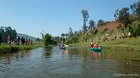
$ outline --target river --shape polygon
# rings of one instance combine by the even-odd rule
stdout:
[[[48,49],[42,48],[38,48],[26,51],[22,51],[9,54],[4,54],[0,55],[0,78],[119,78],[140,78],[140,52],[136,51],[134,52],[130,51],[112,50],[108,49],[104,50],[101,52],[93,52],[88,49],[84,49],[79,47],[70,47],[65,50],[62,50],[57,47],[57,46]]]

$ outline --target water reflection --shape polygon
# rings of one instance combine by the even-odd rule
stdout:
[[[10,63],[14,60],[19,60],[25,57],[26,58],[27,56],[28,58],[30,54],[29,51],[28,51],[24,50],[26,51],[16,52],[5,54],[0,55],[0,61],[3,60],[5,60],[5,64],[12,64]]]
[[[102,52],[100,51],[90,51],[91,56],[93,56],[93,58],[98,59],[100,59],[102,54]]]
[[[68,50],[60,49],[59,51],[59,55],[61,56],[65,55],[68,55],[69,50],[68,52]]]
[[[44,52],[43,56],[45,56],[45,58],[51,58],[52,52],[51,51],[52,47],[46,47],[44,48]]]
[[[51,47],[47,48],[39,48],[27,51],[21,51],[16,53],[3,55],[0,56],[0,78],[113,78],[115,77],[114,74],[121,73],[127,74],[128,73],[135,73],[140,75],[139,73],[140,71],[140,60],[139,62],[140,53],[130,52],[123,52],[121,51],[119,52],[111,50],[105,50],[102,52],[98,52],[90,51],[89,49],[77,48],[71,48],[64,50],[58,48],[60,47]]]

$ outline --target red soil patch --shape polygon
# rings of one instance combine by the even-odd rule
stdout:
[[[113,22],[108,23],[105,25],[96,27],[96,28],[87,32],[83,35],[81,36],[84,37],[88,35],[93,34],[93,33],[97,28],[99,32],[103,32],[105,30],[113,30],[121,26],[123,26],[123,24],[113,21]]]

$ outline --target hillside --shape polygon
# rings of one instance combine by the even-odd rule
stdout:
[[[125,26],[121,24],[114,21],[115,22],[111,22],[101,26],[96,27],[96,28],[89,31],[82,35],[78,38],[79,40],[78,42],[73,44],[74,43],[68,45],[71,46],[75,46],[88,47],[89,49],[90,43],[92,40],[94,44],[95,43],[98,42],[98,44],[104,48],[110,49],[114,49],[129,50],[135,50],[140,51],[140,38],[139,34],[137,37],[134,37],[133,35],[130,37],[127,36],[128,32],[126,29],[124,33],[125,33],[125,37],[123,39],[122,37],[122,27]],[[108,34],[108,39],[105,38],[106,34]],[[116,38],[113,37],[116,36]],[[139,23],[138,26],[140,25]]]
[[[91,38],[96,37],[99,36],[97,37],[105,36],[106,33],[110,35],[111,36],[115,35],[120,36],[121,35],[121,31],[120,26],[124,26],[123,25],[117,22],[113,21],[113,22],[108,23],[102,26],[99,26],[94,29],[91,30],[87,32],[81,36],[82,38],[85,37],[93,37]]]
[[[18,36],[23,37],[29,39],[33,40],[31,41],[36,41],[36,38],[25,34],[17,33]]]

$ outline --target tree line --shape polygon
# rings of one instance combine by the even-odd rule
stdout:
[[[15,29],[13,29],[9,26],[7,26],[9,27],[4,26],[0,27],[0,39],[1,37],[0,42],[6,42],[7,43],[8,36],[12,37],[11,38],[11,42],[12,41],[16,40],[17,33]]]
[[[140,30],[139,32],[140,28],[140,1],[137,2],[132,4],[131,3],[130,7],[125,7],[119,10],[119,9],[116,10],[114,16],[115,17],[117,22],[122,23],[124,25],[123,30],[123,32],[128,31],[126,32],[131,32],[132,34],[132,36],[139,36],[140,34]]]
[[[121,23],[123,25],[122,28],[123,31],[121,32],[130,32],[132,33],[132,37],[133,36],[137,35],[138,37],[140,34],[140,30],[139,32],[140,28],[140,1],[137,2],[132,4],[131,3],[130,7],[125,7],[119,10],[119,9],[116,10],[114,15],[115,19],[115,21]],[[81,9],[81,13],[83,18],[83,25],[81,30],[77,31],[72,32],[74,31],[72,29],[70,26],[68,33],[62,33],[61,35],[63,39],[64,37],[64,41],[66,38],[66,41],[65,41],[67,44],[72,43],[78,43],[79,41],[79,37],[84,34],[84,33],[93,29],[96,27],[102,26],[108,23],[110,23],[110,21],[104,21],[103,19],[99,19],[96,25],[94,20],[89,20],[89,25],[88,27],[87,24],[89,18],[89,14],[88,11],[83,9],[82,11]]]

